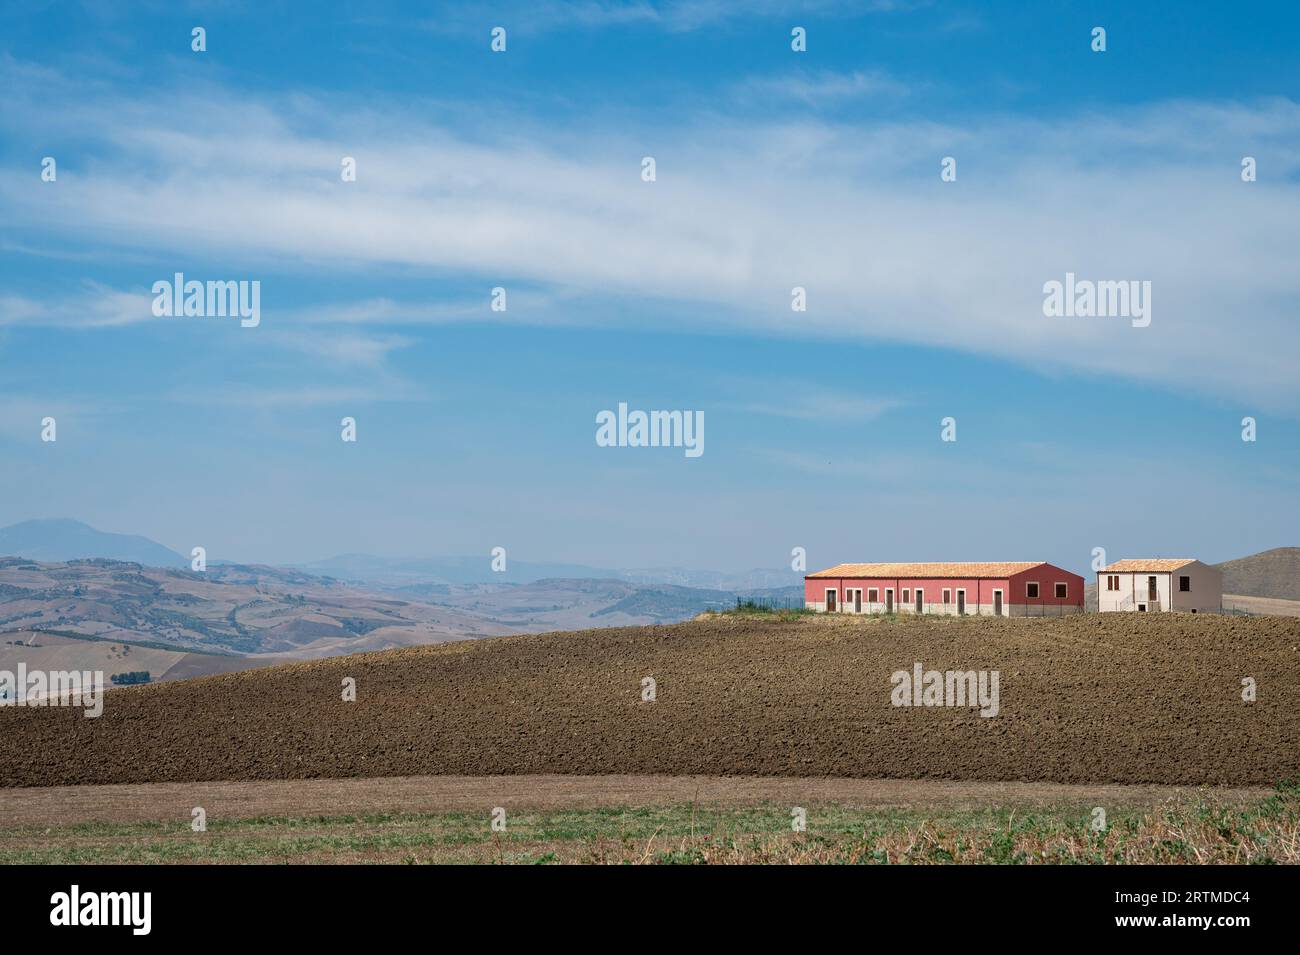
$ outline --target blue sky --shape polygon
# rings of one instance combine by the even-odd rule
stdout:
[[[813,569],[845,560],[1048,559],[1085,572],[1094,546],[1112,557],[1184,554],[1214,561],[1300,541],[1300,268],[1300,15],[1291,4],[1255,4],[1249,17],[1224,4],[714,3],[327,4],[140,4],[29,4],[0,13],[0,524],[61,515],[223,559],[292,562],[355,551],[392,555],[477,554],[499,545],[519,560],[728,569],[781,566],[802,545]],[[634,408],[703,410],[707,451],[596,447],[594,415],[623,401]],[[262,322],[152,316],[150,287],[180,270],[189,278],[261,281]],[[1065,276],[1152,282],[1152,321],[1044,317],[1042,284]],[[358,420],[356,444],[338,439],[343,415]],[[357,158],[357,182],[340,181],[341,156]],[[791,287],[807,288],[808,311],[790,311]],[[487,308],[494,286],[508,289],[507,312]],[[488,49],[493,26],[507,28],[506,53]],[[792,27],[807,28],[807,53],[789,49]],[[39,440],[44,416],[58,419],[58,441]],[[939,441],[943,417],[957,419],[957,442]],[[207,29],[207,52],[190,51],[192,27]],[[1090,50],[1092,27],[1107,28],[1107,52]],[[942,157],[957,158],[957,181],[940,181]],[[1258,181],[1241,182],[1243,156],[1256,157]],[[1245,415],[1258,419],[1258,441],[1240,440]],[[57,159],[57,181],[40,180],[44,156]],[[657,181],[639,177],[645,155],[656,157]]]

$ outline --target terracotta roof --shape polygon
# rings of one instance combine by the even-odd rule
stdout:
[[[963,578],[1006,577],[1041,566],[1046,562],[1040,561],[1025,562],[942,562],[920,563],[849,563],[837,565],[829,569],[806,575],[809,579],[828,578]]]
[[[1158,558],[1156,559],[1126,559],[1118,561],[1106,567],[1099,573],[1118,572],[1167,572],[1176,570],[1195,562],[1195,559],[1183,558]]]

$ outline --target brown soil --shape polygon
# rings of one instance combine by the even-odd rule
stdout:
[[[490,807],[544,812],[596,808],[694,805],[712,807],[833,805],[842,809],[961,811],[988,808],[1104,806],[1111,810],[1154,807],[1181,799],[1199,798],[1214,802],[1244,804],[1270,795],[1267,788],[1082,785],[1042,783],[766,777],[646,776],[434,776],[369,779],[264,780],[51,787],[0,790],[0,826],[65,826],[93,822],[144,822],[188,820],[193,806],[203,806],[211,818],[224,820],[403,813],[489,812]]]
[[[806,618],[789,621],[721,616],[679,625],[514,637],[390,651],[109,692],[101,719],[86,719],[76,709],[0,708],[0,785],[27,786],[165,781],[514,774],[817,776],[1112,783],[1266,785],[1300,773],[1300,620],[1181,615],[1096,614],[1045,620]],[[1000,670],[1001,714],[982,719],[974,709],[893,707],[889,675],[917,661],[927,669]],[[1259,683],[1258,702],[1242,703],[1240,680],[1250,675]],[[342,703],[339,683],[349,675],[358,681],[358,702]],[[641,703],[641,680],[657,680],[658,702]]]

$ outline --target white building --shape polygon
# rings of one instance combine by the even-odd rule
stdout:
[[[1098,572],[1097,594],[1099,612],[1124,611],[1149,612],[1175,611],[1190,612],[1218,610],[1222,608],[1222,576],[1219,570],[1194,559],[1129,559],[1118,561]]]

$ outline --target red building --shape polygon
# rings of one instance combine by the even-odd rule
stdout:
[[[881,563],[843,564],[805,576],[805,606],[820,612],[861,613],[934,613],[1015,616],[1054,615],[1084,611],[1084,578],[1045,562],[961,562],[957,563]]]

